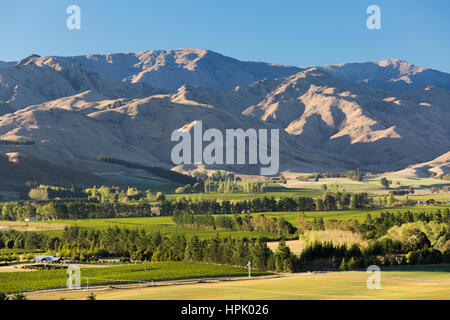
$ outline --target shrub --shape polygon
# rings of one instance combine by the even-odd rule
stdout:
[[[343,258],[339,268],[342,272],[343,271],[347,270],[347,265],[345,259],[346,258]]]
[[[408,264],[417,264],[419,260],[419,256],[420,256],[419,252],[415,251],[409,251],[406,256],[406,260]]]

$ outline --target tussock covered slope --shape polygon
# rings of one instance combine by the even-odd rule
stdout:
[[[260,81],[247,88],[240,88],[222,95],[217,102],[225,108],[228,104],[235,111],[261,120],[272,125],[282,128],[301,143],[322,151],[350,156],[358,161],[362,168],[378,170],[400,169],[412,163],[423,162],[450,150],[450,91],[435,87],[419,88],[404,92],[390,93],[363,87],[356,87],[343,83],[318,68],[312,68],[282,79]],[[243,101],[240,105],[233,101]],[[245,102],[253,104],[247,106]]]
[[[183,98],[178,93],[156,95],[140,99],[123,99],[117,104],[94,91],[88,91],[77,95],[67,97],[28,107],[11,114],[0,117],[0,139],[21,140],[26,139],[35,141],[35,145],[19,146],[0,146],[0,153],[19,151],[25,157],[35,157],[57,164],[63,164],[91,172],[103,170],[109,164],[100,163],[95,159],[100,153],[132,162],[153,166],[172,167],[170,153],[176,142],[172,142],[170,138],[173,131],[190,124],[194,121],[202,121],[204,129],[217,128],[225,132],[225,128],[241,128],[270,129],[275,127],[256,119]],[[280,163],[285,170],[301,169],[307,171],[324,170],[331,167],[336,168],[354,166],[355,162],[348,157],[328,154],[300,144],[287,133],[281,131],[280,142]],[[232,169],[253,172],[260,168],[240,166]]]
[[[450,174],[450,151],[433,160],[423,163],[416,164],[397,172],[395,172],[396,175],[400,175],[408,177],[416,177],[420,178],[429,177],[433,174],[437,176],[443,175]]]

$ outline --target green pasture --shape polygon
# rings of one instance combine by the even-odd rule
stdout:
[[[153,262],[147,264],[147,269],[145,269],[145,263],[116,266],[89,268],[84,268],[81,264],[81,286],[100,284],[121,284],[133,282],[143,282],[185,279],[193,278],[242,276],[248,274],[247,269],[238,267],[203,263],[177,262]],[[0,268],[0,292],[7,293],[43,289],[61,287],[65,287],[68,276],[66,269],[13,272],[1,272]]]

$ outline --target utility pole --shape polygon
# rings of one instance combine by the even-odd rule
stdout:
[[[247,263],[249,277],[251,277],[251,263],[249,260],[248,265]]]

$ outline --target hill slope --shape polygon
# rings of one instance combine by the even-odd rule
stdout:
[[[448,125],[450,121],[450,92],[436,87],[419,88],[402,92],[390,93],[358,86],[353,86],[338,80],[318,68],[312,68],[288,77],[271,80],[265,79],[246,87],[239,87],[225,93],[215,94],[205,89],[183,87],[178,94],[188,99],[194,99],[200,102],[218,106],[224,109],[259,119],[273,126],[283,129],[301,144],[329,153],[350,156],[359,162],[361,168],[373,170],[385,170],[400,169],[412,163],[424,162],[445,152],[450,149],[450,129]]]
[[[433,160],[423,163],[421,163],[409,166],[409,167],[395,173],[397,175],[401,175],[409,177],[425,178],[435,174],[437,176],[450,174],[450,151]]]
[[[394,59],[361,63],[348,63],[337,65],[320,66],[320,68],[336,78],[351,84],[365,86],[387,91],[401,91],[419,87],[436,86],[445,89],[450,90],[450,74],[427,68],[415,66],[403,60]]]
[[[8,66],[0,69],[0,99],[16,110],[20,109],[27,106],[44,102],[62,97],[69,96],[82,92],[93,89],[110,98],[129,97],[144,97],[156,92],[154,89],[147,85],[135,85],[127,84],[101,76],[94,72],[79,65],[56,58],[52,57],[41,57],[33,55],[12,66]]]
[[[43,162],[77,170],[88,174],[103,173],[132,172],[120,166],[96,161],[99,154],[149,166],[171,167],[170,151],[175,144],[169,139],[173,130],[183,128],[190,130],[194,121],[203,121],[204,130],[211,128],[223,130],[230,128],[280,129],[280,169],[307,172],[334,170],[362,169],[375,171],[398,170],[418,163],[423,164],[450,151],[450,91],[430,84],[436,83],[445,88],[447,74],[432,72],[395,60],[376,63],[307,68],[298,68],[240,61],[205,50],[191,49],[181,49],[168,51],[149,51],[131,54],[94,55],[64,58],[31,56],[12,66],[0,68],[0,104],[0,139],[15,140],[33,140],[35,144],[26,146],[0,145],[0,155],[17,152],[24,159],[37,159]],[[230,167],[209,166],[257,174],[256,168],[251,166]],[[399,91],[384,91],[375,88],[403,83]],[[163,93],[150,87],[148,83],[175,91]],[[446,170],[444,165],[437,164],[438,170]],[[51,176],[50,168],[43,178]]]
[[[33,140],[36,144],[23,146],[0,145],[0,154],[19,152],[25,158],[37,158],[56,164],[61,164],[89,172],[110,172],[117,171],[119,166],[96,161],[98,155],[103,154],[119,159],[151,166],[171,167],[171,151],[175,144],[170,138],[173,131],[183,127],[188,127],[195,121],[202,120],[204,129],[216,128],[225,132],[225,128],[242,128],[269,129],[275,127],[259,120],[193,101],[183,99],[177,94],[164,94],[136,99],[122,99],[120,105],[113,105],[114,100],[109,100],[95,91],[88,91],[77,95],[62,98],[26,108],[0,117],[0,138],[10,140]],[[283,169],[300,169],[306,171],[324,170],[328,168],[343,168],[357,165],[350,157],[328,154],[302,145],[285,132],[280,132],[280,163]],[[229,167],[229,169],[255,173],[259,173],[259,167],[251,166]],[[221,168],[224,166],[208,166],[212,168]]]

